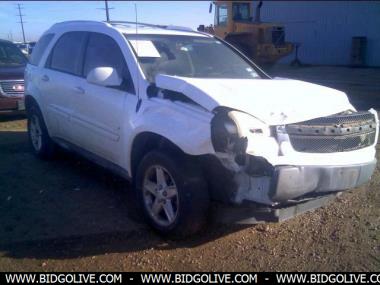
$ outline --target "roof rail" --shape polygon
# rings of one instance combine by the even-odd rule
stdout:
[[[145,23],[140,22],[126,21],[110,21],[109,23],[112,25],[122,24],[126,24],[137,25],[135,24],[142,26],[158,28],[164,29],[171,30],[183,31],[194,32],[194,30],[188,27],[177,26],[171,25],[161,25]]]
[[[124,21],[110,21],[107,23],[110,23],[112,25],[123,24],[127,24],[136,25],[136,24],[141,26],[154,27],[164,29],[167,27],[164,25],[160,25],[145,23],[140,22]]]
[[[182,31],[186,31],[193,32],[195,31],[191,28],[182,26],[181,26],[170,25],[166,26],[166,29],[173,30]]]
[[[73,20],[69,21],[65,21],[56,23],[52,26],[60,25],[58,26],[62,25],[71,24],[77,24],[81,23],[82,25],[83,23],[92,24],[105,25],[108,23],[106,22],[99,21],[85,20]]]
[[[126,24],[131,25],[137,25],[156,28],[169,30],[182,31],[196,33],[211,37],[209,36],[212,36],[208,34],[203,32],[200,32],[188,27],[171,25],[162,25],[146,23],[130,21],[104,21],[82,20],[72,20],[70,21],[66,21],[55,23],[52,27],[64,25],[69,24],[67,25],[74,24],[83,24],[85,23],[90,24],[103,25],[110,26],[110,25],[114,26],[119,24],[122,25]]]

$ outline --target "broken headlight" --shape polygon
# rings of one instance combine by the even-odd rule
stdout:
[[[211,129],[212,141],[215,151],[220,152],[224,152],[245,153],[248,141],[248,136],[256,135],[263,136],[270,136],[270,130],[268,126],[255,118],[245,113],[237,111],[219,111],[214,117],[211,123]]]
[[[248,136],[251,134],[266,136],[270,136],[271,134],[269,126],[252,116],[246,113],[241,112],[237,111],[232,111],[228,113],[231,118],[237,125],[242,136]]]

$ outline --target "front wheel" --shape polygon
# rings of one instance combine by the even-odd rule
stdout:
[[[140,202],[146,219],[151,226],[161,234],[174,238],[187,236],[200,230],[206,220],[206,216],[209,204],[209,197],[206,184],[197,166],[184,159],[173,158],[178,156],[176,156],[157,151],[154,151],[147,154],[143,159],[138,167],[136,179],[136,186]]]

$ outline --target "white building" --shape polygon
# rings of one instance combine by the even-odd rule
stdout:
[[[276,22],[284,25],[286,33],[286,40],[292,42],[299,42],[301,45],[299,49],[299,58],[303,63],[321,65],[350,65],[351,59],[352,37],[362,36],[367,38],[367,44],[365,61],[368,66],[380,66],[380,1],[264,1],[261,10],[261,20],[264,22]],[[294,59],[294,53],[279,61],[283,63],[288,63]],[[259,1],[254,1],[255,8]]]

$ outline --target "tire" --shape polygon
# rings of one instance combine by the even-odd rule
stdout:
[[[42,114],[40,110],[37,106],[33,105],[27,112],[28,120],[27,124],[28,132],[29,142],[34,153],[39,157],[43,159],[50,159],[54,156],[55,150],[55,144],[51,139],[48,133]]]
[[[197,165],[178,155],[169,155],[168,152],[152,151],[145,155],[138,167],[135,180],[138,199],[147,222],[160,234],[173,239],[186,237],[199,231],[206,222],[207,214],[209,207],[209,196],[206,183]]]

